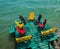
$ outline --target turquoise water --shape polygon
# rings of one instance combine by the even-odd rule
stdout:
[[[2,21],[5,20],[15,20],[19,15],[23,15],[25,17],[29,16],[29,14],[31,11],[35,12],[35,16],[39,16],[37,15],[42,14],[43,17],[48,19],[48,21],[55,21],[53,23],[56,21],[59,23],[60,9],[60,1],[58,0],[47,0],[49,1],[45,0],[40,0],[42,1],[38,0],[32,0],[34,1],[30,0],[25,0],[27,1],[21,0],[0,0],[0,20],[2,20]],[[58,23],[57,25],[59,25]],[[54,17],[55,17],[55,18],[54,19]],[[3,19],[3,18],[4,18],[5,19]],[[57,19],[58,19],[58,20],[57,21]],[[52,23],[53,22],[51,22],[51,23]]]
[[[47,19],[48,21],[47,22],[51,27],[54,26],[55,26],[60,29],[60,0],[0,0],[0,48],[2,49],[13,49],[12,43],[12,42],[8,40],[8,36],[9,28],[14,22],[14,21],[18,19],[19,15],[23,15],[24,17],[28,17],[30,12],[33,11],[35,13],[35,17],[37,17],[40,13],[42,16],[42,17]],[[12,47],[12,48],[11,48],[11,47]]]

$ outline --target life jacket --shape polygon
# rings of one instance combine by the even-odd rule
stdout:
[[[43,23],[39,23],[39,27],[44,28],[46,23],[46,18]]]
[[[18,27],[15,29],[22,35],[24,35],[26,33],[26,29],[21,29]]]

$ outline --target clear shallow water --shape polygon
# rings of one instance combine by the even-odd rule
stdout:
[[[39,14],[42,14],[43,17],[45,19],[45,18],[48,20],[47,22],[52,27],[52,26],[55,26],[60,29],[60,0],[48,0],[48,1],[47,0],[0,0],[0,44],[1,46],[0,47],[1,49],[4,49],[4,48],[7,49],[7,48],[9,49],[9,48],[11,49],[10,47],[12,47],[10,43],[11,43],[10,41],[7,40],[8,37],[9,27],[10,27],[10,25],[12,25],[14,23],[15,19],[18,19],[19,15],[23,15],[24,17],[28,17],[30,12],[32,11],[35,13],[35,17],[37,17]],[[6,40],[4,41],[4,40]],[[6,43],[8,43],[6,44]],[[3,48],[3,47],[5,47]],[[4,44],[5,43],[5,44]],[[13,48],[12,48],[13,49]]]
[[[38,16],[39,14],[42,14],[42,15],[44,18],[47,18],[49,23],[53,23],[56,21],[59,23],[59,18],[60,18],[60,0],[48,0],[48,1],[47,0],[34,0],[32,1],[32,0],[26,0],[25,2],[24,0],[0,0],[0,20],[11,20],[11,19],[13,20],[16,19],[19,15],[23,15],[25,17],[29,16],[29,14],[32,11],[35,12],[35,16]],[[51,21],[54,21],[54,22],[51,22]],[[4,18],[4,19],[3,19]],[[58,19],[58,20],[57,20]],[[49,21],[50,21],[50,22]],[[57,25],[58,26],[58,25]]]

